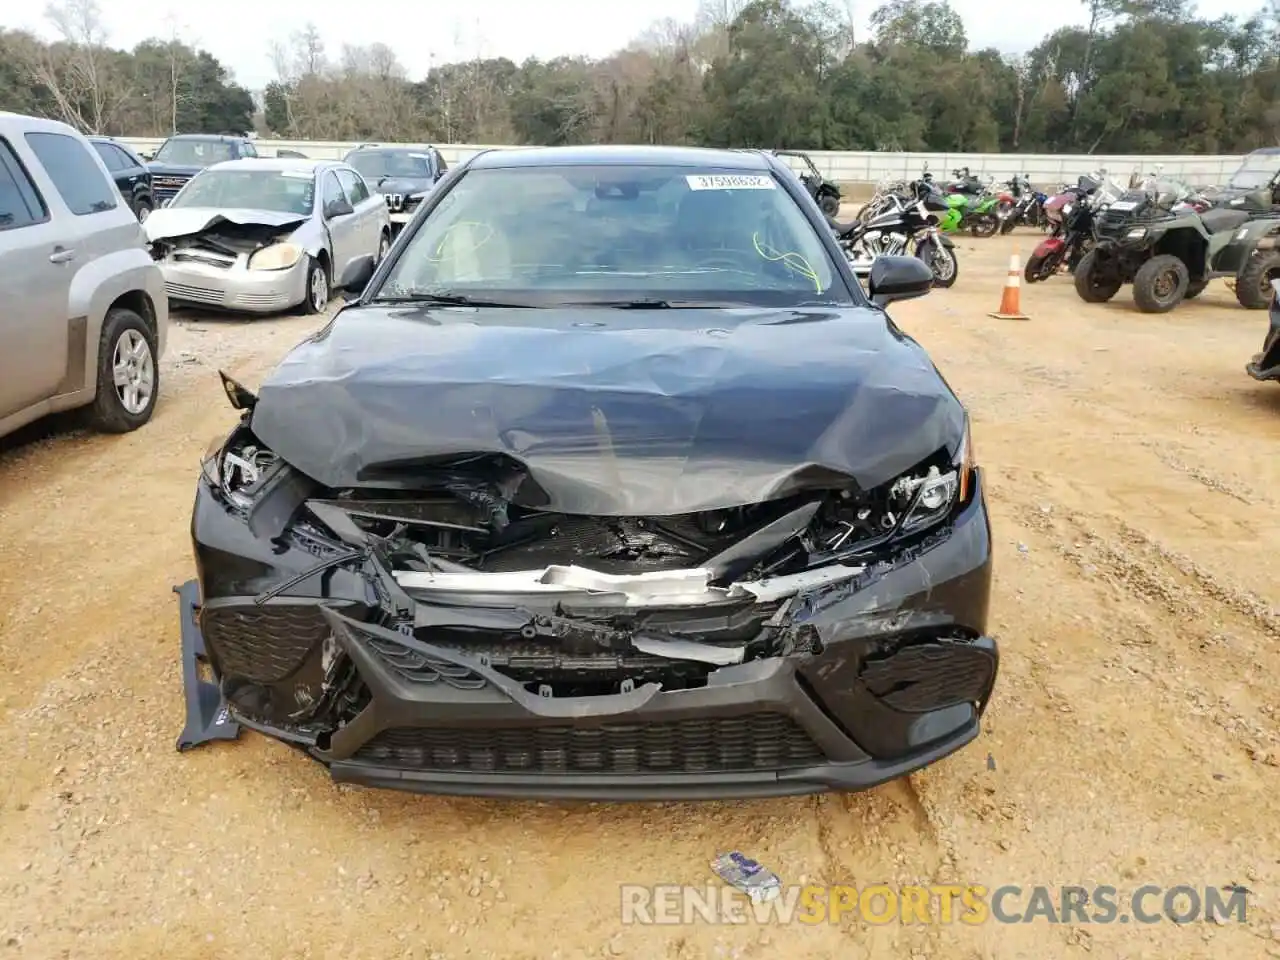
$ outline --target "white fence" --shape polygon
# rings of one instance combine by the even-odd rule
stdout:
[[[809,154],[824,176],[841,183],[874,183],[889,177],[914,179],[926,167],[941,179],[949,178],[951,170],[966,166],[977,176],[993,176],[1001,182],[1016,174],[1025,174],[1034,184],[1055,185],[1101,168],[1123,182],[1134,172],[1152,173],[1159,164],[1164,174],[1186,180],[1198,186],[1225,182],[1241,162],[1242,156],[1153,156],[921,153],[859,152],[813,152]],[[346,142],[257,140],[256,144],[262,156],[273,156],[278,149],[294,150],[314,158],[339,159],[358,144]],[[506,149],[464,144],[436,145],[449,164],[457,164],[483,149]],[[147,138],[120,138],[139,150],[155,150],[163,140]]]

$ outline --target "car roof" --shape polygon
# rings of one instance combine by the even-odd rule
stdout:
[[[330,160],[310,158],[277,158],[244,158],[220,161],[206,168],[210,170],[239,169],[286,172],[315,172],[321,169],[336,168],[346,168],[345,164]]]
[[[494,169],[524,167],[583,165],[630,165],[708,167],[768,173],[772,168],[769,161],[761,152],[695,147],[594,145],[583,146],[518,148],[487,151],[475,156],[469,165],[473,169]]]
[[[249,138],[241,136],[217,134],[175,134],[165,139],[170,140],[195,140],[218,141],[230,142],[237,141],[243,141]]]
[[[416,146],[399,144],[395,145],[362,144],[348,151],[348,156],[354,153],[369,152],[425,153],[431,151],[436,151],[436,147],[429,145]]]
[[[0,125],[9,125],[16,126],[29,132],[44,132],[80,135],[75,128],[61,121],[54,120],[6,111],[0,111]]]

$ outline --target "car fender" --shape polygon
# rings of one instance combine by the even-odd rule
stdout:
[[[318,214],[299,226],[289,238],[291,242],[302,248],[308,256],[314,259],[319,259],[322,252],[327,257],[332,269],[337,269],[333,264],[333,251],[328,229]]]
[[[141,291],[149,300],[156,327],[157,347],[157,363],[163,356],[167,341],[168,305],[161,271],[140,243],[92,259],[77,270],[70,287],[67,317],[72,318],[71,347],[73,357],[77,351],[83,358],[83,388],[95,389],[99,341],[106,314],[112,303],[124,295]],[[77,330],[78,318],[84,318],[82,328]]]

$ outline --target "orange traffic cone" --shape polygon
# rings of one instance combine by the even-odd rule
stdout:
[[[1022,313],[1020,306],[1020,291],[1021,269],[1018,255],[1011,255],[1008,273],[1003,289],[999,308],[997,312],[989,314],[990,317],[1001,319],[1030,320],[1028,316]]]

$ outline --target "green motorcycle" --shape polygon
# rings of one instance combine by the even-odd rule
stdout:
[[[989,237],[995,235],[1000,225],[996,210],[1001,199],[995,195],[984,195],[976,196],[957,192],[945,195],[945,201],[948,207],[947,213],[943,214],[939,226],[945,234],[967,230],[975,237]]]
[[[939,213],[938,229],[943,233],[954,233],[967,229],[974,237],[990,237],[998,232],[1000,225],[998,213],[999,205],[1004,198],[990,190],[991,179],[984,183],[972,174],[967,167],[951,171],[956,179],[940,190],[935,183],[926,166],[922,178],[946,205],[946,212]]]

